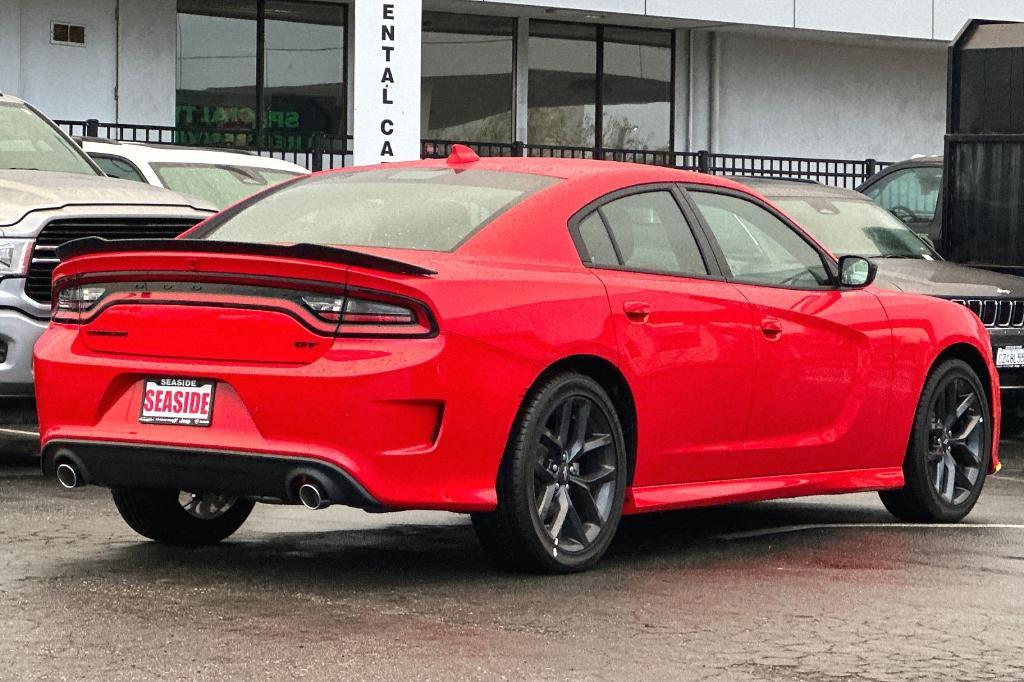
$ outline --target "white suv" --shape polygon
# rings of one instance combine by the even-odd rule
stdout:
[[[200,197],[222,208],[278,182],[309,173],[305,168],[279,159],[264,157],[246,151],[217,150],[169,145],[84,138],[81,143],[84,150],[108,176],[143,182],[186,194]]]

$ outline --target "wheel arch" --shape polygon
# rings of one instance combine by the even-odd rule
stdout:
[[[976,373],[981,380],[990,406],[993,406],[993,384],[997,382],[998,378],[992,376],[982,353],[973,345],[963,342],[958,342],[945,347],[937,356],[928,368],[927,377],[943,362],[950,359],[958,359],[968,364]]]
[[[576,372],[594,380],[607,392],[614,406],[622,428],[625,439],[628,468],[627,486],[631,485],[636,468],[637,450],[637,412],[633,392],[626,378],[615,364],[603,357],[587,354],[577,354],[562,358],[546,367],[537,377],[526,392],[522,404],[525,405],[527,397],[540,385],[550,377],[561,372]]]

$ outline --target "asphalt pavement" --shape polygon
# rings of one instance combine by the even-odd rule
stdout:
[[[289,677],[319,680],[609,679],[845,680],[1024,679],[1024,444],[1007,443],[1003,473],[989,480],[978,506],[965,523],[954,526],[908,526],[889,517],[874,494],[811,498],[627,518],[610,555],[591,573],[557,577],[523,576],[496,571],[478,546],[466,518],[442,513],[369,514],[341,507],[315,512],[293,507],[260,505],[240,532],[219,547],[188,550],[162,547],[142,540],[122,524],[105,489],[63,491],[19,457],[0,461],[0,679],[248,679]]]

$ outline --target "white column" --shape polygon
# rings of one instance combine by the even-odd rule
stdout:
[[[421,95],[422,0],[355,0],[354,41],[355,45],[353,103],[354,164],[362,165],[419,159],[420,155]]]
[[[691,115],[691,100],[690,47],[690,31],[686,29],[677,29],[675,33],[674,78],[674,119],[673,123],[674,151],[678,152],[689,151],[692,142]]]
[[[516,126],[514,140],[528,144],[528,116],[529,60],[529,17],[520,17],[517,22],[516,44],[515,87],[515,114]]]

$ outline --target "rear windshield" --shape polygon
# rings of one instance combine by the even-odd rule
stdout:
[[[240,165],[189,163],[152,163],[151,166],[165,187],[183,194],[200,197],[220,208],[225,207],[281,181],[300,175],[299,173]]]
[[[307,243],[344,246],[361,246],[438,251],[451,251],[475,231],[530,195],[555,183],[557,179],[539,175],[469,170],[399,168],[328,174],[292,183],[263,195],[237,212],[231,211],[208,222],[193,238],[254,243]]]

